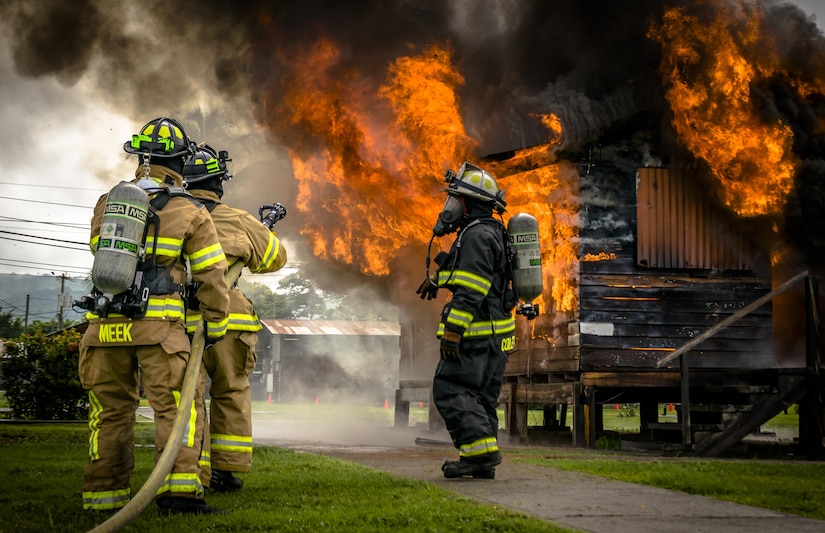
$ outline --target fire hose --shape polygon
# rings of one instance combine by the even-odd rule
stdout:
[[[118,531],[135,519],[151,502],[167,476],[171,471],[183,441],[183,435],[189,423],[191,409],[178,407],[176,416],[171,433],[161,455],[149,477],[137,493],[127,504],[101,524],[89,531],[89,533],[105,533]],[[186,367],[179,406],[190,406],[194,401],[205,343],[203,321],[199,321],[191,343],[189,360]],[[269,228],[286,215],[286,210],[280,203],[260,207],[261,222]],[[231,287],[237,282],[245,265],[243,261],[238,260],[225,273],[226,284]],[[269,209],[269,214],[264,217],[263,212]]]

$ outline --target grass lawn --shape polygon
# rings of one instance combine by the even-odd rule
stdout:
[[[244,475],[245,489],[235,494],[207,493],[207,501],[211,505],[231,511],[226,515],[159,517],[152,504],[122,531],[140,532],[193,531],[307,532],[326,531],[343,532],[405,531],[414,532],[463,532],[490,531],[557,532],[570,531],[541,520],[463,498],[427,482],[410,480],[373,470],[358,464],[324,456],[259,445],[255,450],[253,472]],[[82,511],[81,484],[87,449],[85,424],[54,424],[28,425],[0,424],[0,532],[68,532],[87,531],[104,522],[111,514]],[[138,423],[135,472],[133,476],[134,494],[152,471],[154,423]]]

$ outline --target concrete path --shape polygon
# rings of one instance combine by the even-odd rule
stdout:
[[[503,447],[504,460],[498,469],[495,480],[444,479],[440,470],[443,460],[457,458],[446,433],[434,435],[428,432],[390,428],[379,428],[351,421],[326,421],[323,425],[313,421],[277,421],[255,420],[254,442],[334,456],[405,477],[429,481],[460,495],[534,516],[581,531],[597,533],[695,533],[699,532],[750,533],[825,533],[825,522],[642,485],[608,480],[600,477],[522,463],[507,458],[517,447]],[[427,439],[428,445],[415,445],[422,437]]]

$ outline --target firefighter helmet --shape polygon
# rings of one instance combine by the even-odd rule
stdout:
[[[214,178],[219,178],[220,182],[229,180],[233,177],[230,165],[231,160],[227,151],[216,151],[207,144],[203,143],[196,146],[193,153],[187,159],[183,168],[182,174],[185,186],[188,187],[203,181]]]
[[[133,135],[131,140],[124,143],[124,149],[127,153],[136,154],[147,154],[153,157],[166,158],[184,157],[192,152],[191,142],[183,128],[176,120],[165,117],[160,117],[149,122],[141,129],[139,134]]]
[[[494,177],[486,171],[466,161],[459,169],[455,175],[449,170],[446,179],[448,185],[446,192],[451,195],[458,195],[492,203],[495,210],[500,213],[505,211],[504,191],[500,190]]]

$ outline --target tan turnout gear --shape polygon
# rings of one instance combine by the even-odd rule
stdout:
[[[190,344],[185,332],[185,307],[182,295],[178,291],[165,294],[150,294],[147,315],[137,319],[111,313],[105,319],[88,312],[89,325],[82,339],[79,370],[82,385],[87,389],[90,402],[89,425],[89,459],[84,473],[83,494],[83,509],[105,510],[123,507],[131,498],[130,478],[134,465],[133,453],[135,412],[139,404],[138,387],[141,373],[145,394],[155,414],[155,460],[159,460],[173,427],[190,350]],[[146,248],[148,260],[155,243],[157,252],[155,258],[160,271],[168,274],[174,284],[184,286],[187,278],[185,260],[189,262],[193,278],[201,283],[198,298],[209,336],[218,337],[225,334],[228,321],[229,296],[224,276],[227,266],[215,227],[206,208],[187,197],[172,195],[163,207],[155,211],[159,219],[157,243],[150,230]],[[158,494],[202,499],[204,493],[198,465],[204,421],[202,394],[196,394],[193,405],[185,407],[192,413],[180,451]],[[158,190],[148,192],[151,199],[164,186],[182,187],[182,176],[166,167],[152,164],[147,179],[144,166],[137,169],[135,182],[150,180],[157,184]],[[92,220],[90,247],[95,251],[106,198],[105,194],[97,203]]]
[[[210,402],[209,446],[203,445],[213,469],[234,472],[249,472],[251,468],[252,450],[252,427],[249,376],[256,364],[257,356],[255,349],[259,331],[262,327],[251,302],[235,285],[230,291],[230,310],[227,336],[203,354],[203,362],[212,383],[209,390]],[[211,207],[211,215],[229,265],[241,260],[252,273],[274,272],[282,268],[287,262],[287,253],[276,233],[245,211],[231,207],[223,203],[216,192],[197,189],[189,191],[196,199]],[[200,319],[199,313],[189,310],[187,316],[187,328],[192,332]],[[207,474],[207,460],[202,463],[203,473]],[[208,483],[208,477],[204,475],[203,482]]]

